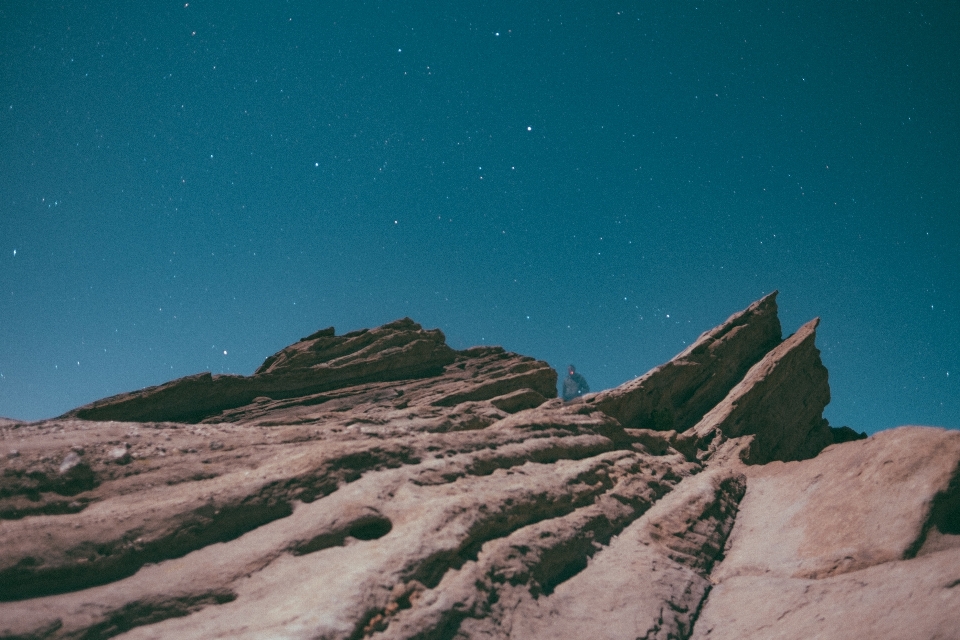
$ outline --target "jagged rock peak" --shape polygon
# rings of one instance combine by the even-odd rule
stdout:
[[[701,439],[751,437],[750,444],[742,453],[744,461],[765,463],[771,460],[797,460],[811,458],[834,442],[833,432],[821,414],[830,400],[827,369],[822,364],[815,340],[819,318],[815,318],[804,325],[795,333],[765,355],[761,361],[752,366],[744,377],[691,431]]]
[[[704,414],[724,398],[728,391],[741,379],[748,369],[781,341],[781,328],[777,312],[776,296],[778,292],[774,291],[729,318],[719,326],[702,334],[695,342],[671,360],[636,379],[613,389],[599,393],[592,400],[600,409],[617,419],[624,427],[683,431],[697,423]]]

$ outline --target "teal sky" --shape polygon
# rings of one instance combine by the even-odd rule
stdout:
[[[573,361],[594,390],[615,386],[671,358],[704,331],[777,288],[785,335],[820,315],[819,343],[834,397],[825,414],[832,424],[871,432],[905,423],[960,427],[960,4],[940,2],[708,4],[689,2],[508,3],[260,2],[51,3],[12,0],[0,3],[0,415],[28,420],[50,417],[94,399],[206,370],[250,374],[267,355],[324,326],[342,332],[406,317],[443,330],[454,348],[491,343],[546,360],[559,370]]]

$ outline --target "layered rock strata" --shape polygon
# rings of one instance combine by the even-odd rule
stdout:
[[[258,398],[275,399],[298,397],[360,384],[425,377],[436,375],[455,359],[456,353],[446,345],[443,334],[438,330],[427,331],[406,317],[373,330],[362,330],[336,337],[333,328],[321,330],[269,357],[253,376],[215,375],[205,373],[183,378],[158,386],[107,398],[73,410],[64,416],[92,420],[197,422],[226,410],[248,404]]]
[[[273,355],[251,376],[192,377],[98,401],[49,422],[0,424],[4,454],[0,488],[0,635],[4,638],[265,638],[618,638],[761,637],[771,627],[781,637],[895,637],[881,626],[843,627],[843,607],[868,617],[897,597],[895,631],[914,627],[949,638],[953,613],[924,614],[927,597],[951,604],[960,581],[960,444],[953,433],[927,428],[900,429],[863,441],[850,429],[831,429],[821,417],[830,389],[815,343],[816,319],[782,341],[774,293],[705,334],[671,361],[624,385],[565,404],[556,398],[556,374],[546,363],[495,348],[449,349],[438,330],[428,331],[407,319],[340,337],[327,328]]]
[[[827,370],[822,364],[814,341],[819,319],[814,319],[804,325],[794,334],[770,351],[748,371],[724,399],[709,411],[690,431],[697,437],[699,448],[715,447],[726,439],[751,436],[748,447],[741,456],[746,461],[759,463],[775,460],[799,460],[813,457],[825,447],[834,443],[833,433],[821,413],[830,399]]]
[[[611,390],[600,392],[592,400],[601,410],[615,418],[625,427],[683,431],[697,423],[705,414],[724,398],[732,387],[743,378],[748,369],[781,342],[781,327],[777,313],[776,291],[730,317],[721,325],[704,333],[690,346],[671,360],[640,377]]]

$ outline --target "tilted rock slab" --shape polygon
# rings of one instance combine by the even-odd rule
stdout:
[[[705,414],[724,398],[733,386],[742,379],[747,370],[781,341],[781,327],[777,314],[776,291],[731,317],[721,325],[703,334],[689,347],[670,361],[633,380],[614,389],[597,393],[592,400],[601,410],[617,419],[625,427],[683,431],[697,423]]]
[[[438,330],[426,331],[411,320],[406,318],[372,330],[362,330],[336,337],[332,328],[322,330],[268,358],[253,376],[217,375],[206,373],[179,379],[163,385],[104,399],[71,411],[64,416],[92,420],[196,422],[222,411],[247,404],[259,397],[274,399],[295,397],[369,382],[433,376],[455,360],[455,352],[446,345],[443,334]]]
[[[763,463],[773,460],[797,460],[813,457],[825,447],[833,443],[833,435],[822,413],[830,398],[826,369],[822,364],[814,342],[819,319],[814,319],[764,356],[728,394],[690,430],[698,439],[698,447],[715,447],[726,439],[750,436],[750,445],[740,456],[752,463]]]
[[[831,446],[812,460],[744,468],[748,487],[722,563],[715,568],[711,580],[717,585],[709,596],[693,637],[702,639],[821,638],[960,638],[960,432],[924,427],[903,427],[877,434],[868,439]]]
[[[340,337],[326,328],[269,357],[253,376],[192,377],[95,402],[49,422],[0,424],[4,456],[0,497],[0,638],[616,638],[763,637],[763,629],[778,623],[785,637],[867,637],[878,625],[841,625],[843,606],[863,616],[900,615],[888,629],[918,629],[930,637],[950,637],[953,613],[926,616],[926,597],[952,602],[960,507],[957,435],[934,429],[897,430],[860,441],[851,429],[831,429],[821,417],[830,391],[815,343],[816,320],[782,341],[773,293],[704,335],[677,357],[633,382],[565,404],[555,397],[557,375],[546,363],[491,347],[449,350],[438,330],[428,331],[407,319]]]

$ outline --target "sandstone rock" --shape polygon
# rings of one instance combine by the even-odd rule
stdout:
[[[960,549],[954,549],[917,559],[880,564],[855,573],[841,575],[821,580],[810,580],[755,576],[733,578],[714,588],[697,624],[693,638],[716,640],[756,640],[775,638],[786,640],[816,638],[863,640],[901,640],[905,638],[956,639],[960,621]]]
[[[670,361],[634,380],[612,390],[601,392],[589,400],[628,428],[641,428],[683,431],[697,423],[703,415],[724,398],[728,391],[737,384],[749,368],[780,342],[781,331],[776,302],[777,292],[773,292],[730,318],[720,326],[703,334],[689,347]]]
[[[306,395],[370,382],[410,379],[436,375],[455,358],[455,352],[445,345],[443,334],[438,330],[426,331],[407,317],[375,329],[352,332],[339,337],[334,336],[332,328],[318,332],[268,358],[253,376],[197,374],[154,387],[107,398],[73,410],[64,416],[93,420],[178,421],[193,422],[248,403],[259,397],[278,399]]]
[[[81,463],[82,459],[75,451],[70,451],[64,458],[59,467],[59,473],[62,474],[67,473]]]
[[[858,432],[847,426],[843,426],[841,427],[830,427],[831,431],[833,442],[838,444],[841,443],[864,439],[868,437],[865,432]]]
[[[749,484],[724,562],[714,574],[717,581],[740,575],[773,575],[784,577],[817,579],[865,568],[876,564],[915,557],[934,525],[934,508],[940,501],[946,504],[960,499],[960,432],[920,427],[905,427],[881,432],[868,439],[831,446],[814,459],[801,463],[771,463],[762,467],[748,468]],[[946,512],[960,514],[960,504],[955,504],[936,516],[948,523]],[[947,535],[960,533],[950,528],[955,525],[942,524]]]
[[[110,450],[107,455],[107,462],[122,465],[128,464],[131,460],[131,455],[128,448],[124,446],[125,447],[117,447]]]
[[[491,399],[491,404],[503,411],[509,413],[515,413],[522,410],[538,407],[548,399],[536,391],[531,389],[521,389],[516,391]]]
[[[922,427],[905,427],[875,434],[870,439],[831,446],[814,460],[745,468],[749,483],[723,562],[713,572],[714,587],[699,620],[693,638],[849,638],[854,639],[953,638],[960,627],[960,472],[960,433]]]
[[[749,446],[743,453],[744,459],[755,464],[775,460],[793,460],[810,458],[833,442],[833,435],[822,413],[830,398],[826,369],[822,364],[815,344],[816,328],[820,319],[813,319],[764,356],[729,393],[692,428],[702,443],[717,444],[717,437],[728,438],[752,436]]]
[[[960,547],[960,446],[955,433],[913,427],[859,440],[849,428],[831,429],[820,415],[830,393],[815,344],[815,320],[782,342],[773,293],[704,335],[674,360],[623,386],[566,403],[555,398],[557,374],[545,363],[492,346],[451,351],[439,331],[426,331],[408,319],[340,336],[326,328],[271,356],[252,376],[195,376],[93,403],[50,422],[0,424],[1,445],[21,454],[1,461],[0,493],[0,637],[32,638],[307,637],[340,638],[502,638],[875,637],[943,636],[956,629],[957,552]]]
[[[582,571],[561,584],[548,596],[534,600],[521,591],[522,605],[512,612],[509,638],[556,638],[680,638],[689,636],[704,598],[710,589],[709,571],[722,548],[736,516],[738,502],[745,487],[744,476],[727,469],[711,471],[686,479],[616,538]]]

